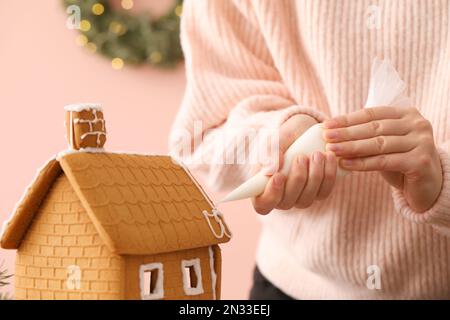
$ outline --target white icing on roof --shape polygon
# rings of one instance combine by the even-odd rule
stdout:
[[[56,159],[58,161],[59,161],[65,156],[70,154],[79,153],[98,153],[119,154],[133,155],[140,156],[159,156],[162,154],[152,153],[147,153],[128,151],[110,151],[106,152],[106,149],[102,148],[95,148],[89,147],[87,148],[82,148],[78,150],[70,149],[70,148],[62,151],[57,154]],[[179,162],[175,161],[171,156],[171,158],[174,162],[176,164],[180,165]],[[214,207],[213,203],[211,206]]]
[[[87,110],[91,110],[104,111],[99,103],[79,103],[77,104],[73,104],[67,105],[63,108],[67,111],[82,112],[80,111]]]
[[[66,150],[65,150],[58,153],[55,160],[60,161],[60,159],[67,155],[77,153],[104,153],[106,149],[102,148],[82,148],[78,150],[72,149],[71,148]]]

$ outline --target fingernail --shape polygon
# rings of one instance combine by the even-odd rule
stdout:
[[[316,152],[312,155],[314,156],[312,157],[314,162],[319,163],[322,161],[323,157],[322,153],[318,152]]]
[[[347,159],[341,159],[341,165],[345,167],[349,167],[353,166],[354,162],[353,160]]]
[[[305,155],[301,155],[297,157],[297,161],[300,166],[305,165],[307,165],[308,161],[308,157],[305,156]]]
[[[338,131],[336,130],[325,130],[324,132],[324,136],[325,140],[332,139],[336,139],[338,136]]]
[[[341,150],[341,146],[338,144],[334,144],[330,143],[326,145],[326,150],[329,151],[336,152]]]
[[[338,124],[339,123],[335,120],[331,119],[332,120],[328,120],[324,122],[324,124],[325,128],[330,129],[331,129],[337,126]]]
[[[280,173],[279,175],[275,175],[273,178],[273,184],[276,190],[277,189],[281,189],[284,183],[284,179],[282,175]]]

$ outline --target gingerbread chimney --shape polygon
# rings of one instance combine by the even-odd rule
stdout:
[[[70,148],[74,150],[87,149],[102,149],[106,141],[106,129],[104,117],[102,109],[99,104],[85,103],[81,104],[76,104],[65,106],[66,116],[66,120],[65,120],[67,132],[67,137]]]

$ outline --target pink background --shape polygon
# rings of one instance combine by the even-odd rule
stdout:
[[[63,123],[63,105],[76,102],[101,102],[105,109],[109,132],[107,146],[108,150],[166,154],[168,133],[181,101],[185,84],[184,70],[182,65],[175,70],[163,71],[148,67],[136,68],[127,67],[119,71],[112,69],[109,61],[86,51],[75,44],[76,31],[65,28],[66,16],[59,0],[46,1],[0,1],[0,103],[1,107],[0,144],[2,155],[0,170],[0,223],[8,218],[15,204],[41,165],[54,154],[66,148]],[[224,299],[246,299],[251,283],[251,275],[254,263],[256,241],[259,228],[257,219],[248,202],[241,202],[236,204],[228,204],[221,207],[234,234],[232,242],[223,246],[223,284],[222,291]],[[0,249],[0,261],[5,259],[7,268],[13,273],[15,252]],[[142,1],[136,0],[137,8],[157,5],[158,11],[170,1],[161,2],[154,0]],[[209,191],[211,197],[217,200],[219,196]]]

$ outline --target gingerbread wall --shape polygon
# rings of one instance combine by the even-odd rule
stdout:
[[[210,265],[210,252],[208,247],[170,253],[147,256],[127,256],[125,263],[126,267],[125,298],[135,300],[141,299],[139,273],[140,266],[152,263],[163,263],[164,295],[164,299],[191,299],[198,300],[207,299],[209,300],[214,299],[213,287],[213,282]],[[181,260],[190,260],[200,258],[202,282],[204,293],[199,295],[186,295],[183,286],[183,278],[181,264]],[[214,271],[216,274],[216,299],[220,298],[221,257],[219,247],[216,245],[212,247],[214,258]]]
[[[57,179],[33,221],[18,251],[16,262],[15,276],[16,290],[15,299],[122,299],[122,275],[124,262],[122,257],[113,255],[103,243],[73,190],[66,177],[62,175]],[[79,266],[81,273],[80,290],[70,290],[67,285],[68,269],[72,265]]]

